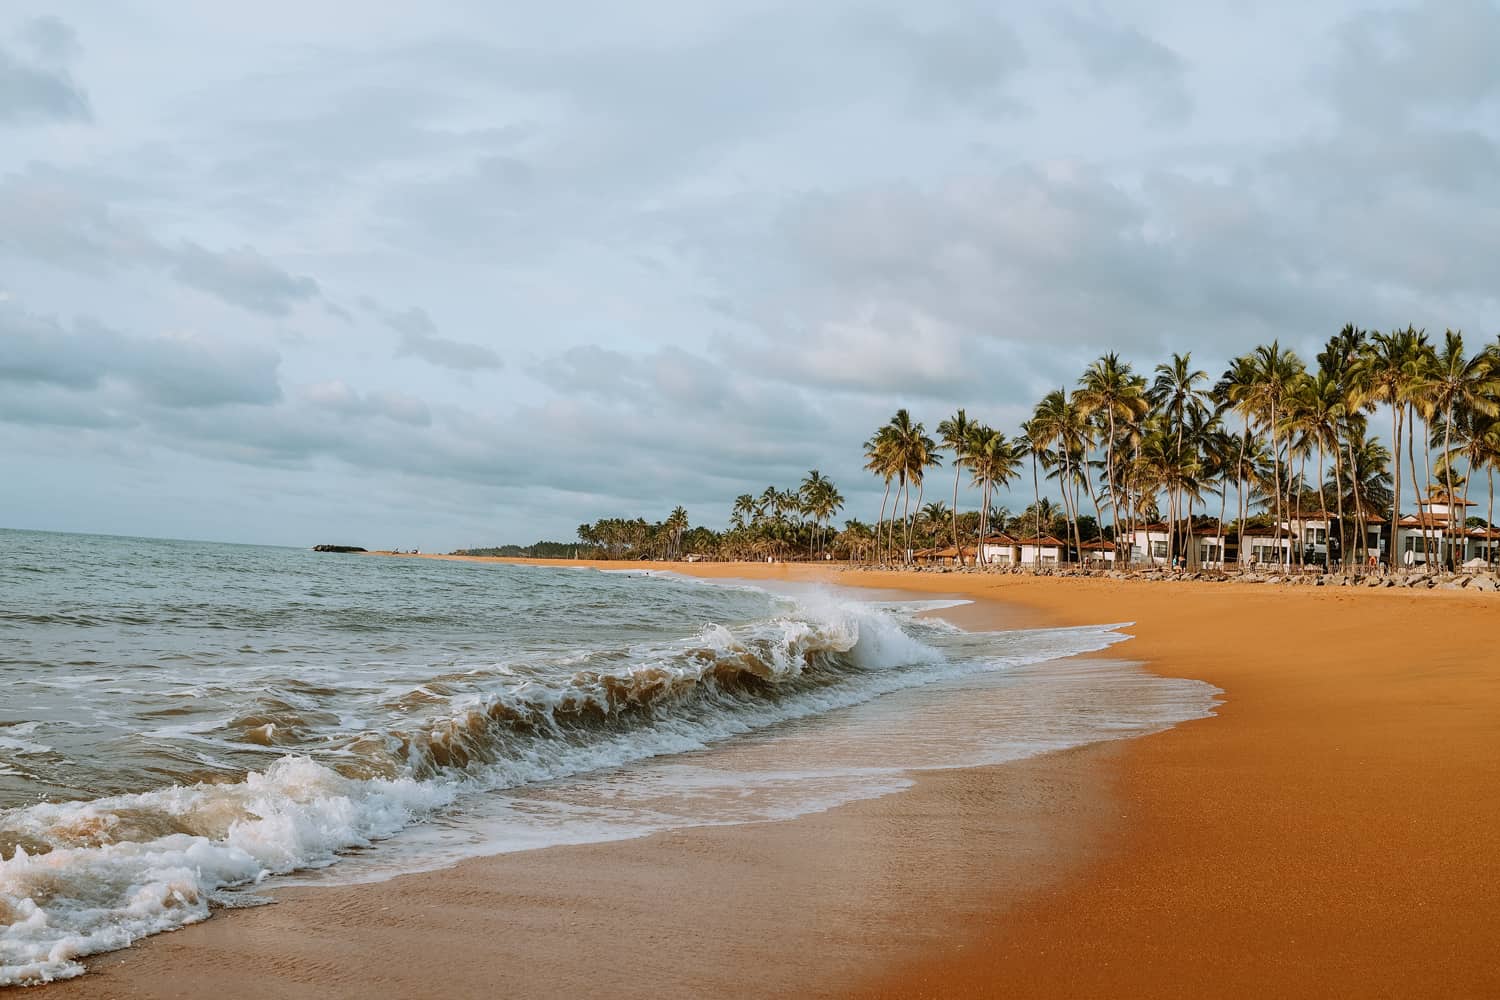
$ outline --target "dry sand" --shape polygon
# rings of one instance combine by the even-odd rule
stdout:
[[[1136,640],[1111,652],[1145,660],[1154,672],[1205,679],[1227,691],[1220,715],[1140,740],[1090,747],[1016,764],[924,775],[911,790],[787,822],[674,832],[622,843],[554,849],[485,859],[367,887],[283,890],[276,906],[228,915],[93,961],[88,977],[45,989],[58,997],[675,996],[1152,996],[1500,996],[1500,602],[1491,594],[1278,590],[1223,585],[964,575],[843,573],[837,583],[976,597],[954,616],[964,625],[1015,624],[1017,607],[1042,624],[1087,624],[1131,620]],[[823,568],[703,564],[670,568],[715,576],[813,578]]]

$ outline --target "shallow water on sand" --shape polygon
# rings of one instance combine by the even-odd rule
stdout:
[[[819,588],[788,593],[657,576],[320,554],[288,549],[0,531],[0,859],[0,985],[78,974],[78,958],[205,917],[211,904],[235,905],[268,879],[361,881],[444,864],[471,854],[635,836],[664,828],[787,817],[904,787],[914,769],[993,763],[1081,743],[1148,732],[1210,711],[1213,688],[1152,677],[1122,662],[1068,659],[1125,638],[1109,627],[969,633],[917,614],[935,603],[878,603]]]

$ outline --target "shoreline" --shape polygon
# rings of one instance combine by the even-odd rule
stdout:
[[[1134,620],[1128,654],[1155,674],[1203,678],[1228,692],[1218,715],[1141,739],[1099,744],[1016,763],[920,775],[913,789],[778,823],[680,830],[636,840],[487,858],[374,886],[275,891],[283,905],[218,918],[90,962],[90,975],[48,989],[62,996],[266,995],[269,975],[281,996],[361,996],[416,987],[458,995],[576,995],[608,988],[626,995],[756,995],[935,996],[1458,994],[1497,991],[1487,955],[1500,945],[1500,904],[1485,891],[1500,873],[1497,806],[1479,791],[1497,786],[1497,673],[1474,661],[1494,614],[1479,595],[1372,590],[1289,591],[1175,583],[948,574],[851,573],[776,564],[618,564],[721,578],[811,580],[984,601],[944,613],[969,628],[1002,600],[1046,626]],[[1381,632],[1418,626],[1430,667],[1420,675],[1404,667]],[[1280,620],[1264,645],[1221,639],[1213,617]],[[813,921],[787,928],[787,900]],[[1422,733],[1422,740],[1396,740],[1403,725]],[[540,977],[521,984],[516,962]],[[842,952],[817,939],[841,936]]]

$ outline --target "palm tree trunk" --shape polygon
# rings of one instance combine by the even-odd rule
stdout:
[[[1453,407],[1451,401],[1445,410],[1444,440],[1443,455],[1445,462],[1445,485],[1448,504],[1448,534],[1452,534],[1452,528],[1454,520],[1454,502],[1452,480],[1451,433]],[[1452,561],[1448,559],[1445,563]]]
[[[1112,512],[1112,522],[1114,530],[1114,539],[1117,555],[1120,537],[1119,508],[1115,487],[1114,446],[1116,433],[1113,409],[1108,411],[1108,431],[1109,437],[1106,443],[1106,475]],[[1102,536],[1102,519],[1099,530]]]
[[[1218,548],[1218,559],[1219,569],[1221,573],[1226,569],[1225,548],[1225,536],[1223,523],[1224,517],[1227,512],[1227,502],[1228,482],[1227,477],[1221,480],[1221,512],[1218,524],[1217,542]]]
[[[1279,560],[1281,556],[1280,546],[1282,527],[1282,499],[1280,490],[1279,441],[1276,426],[1276,414],[1274,403],[1270,408],[1270,427],[1273,450],[1273,507],[1275,522],[1273,532],[1273,543],[1277,549]]]
[[[1494,467],[1492,463],[1488,471],[1489,499],[1487,521],[1486,556],[1487,562],[1493,565],[1495,561],[1494,516]]]
[[[1034,505],[1035,517],[1035,528],[1034,539],[1041,539],[1041,513],[1039,487],[1039,479],[1038,456],[1035,448],[1032,448],[1032,456],[1034,491],[1035,501]],[[1032,570],[1036,570],[1036,560],[1034,559]],[[1034,548],[1034,556],[1039,549]]]
[[[962,468],[962,460],[955,451],[955,478],[953,495],[952,518],[952,524],[957,563],[961,568],[964,564],[961,541],[959,536],[957,502]]]
[[[1392,455],[1393,469],[1393,496],[1390,531],[1388,546],[1390,568],[1394,569],[1398,555],[1396,551],[1402,498],[1401,466],[1402,420],[1404,409],[1399,403],[1397,395],[1393,389],[1391,403],[1393,431]],[[1352,449],[1353,444],[1352,437],[1350,442],[1351,456],[1351,478],[1357,482],[1359,472],[1355,466]]]
[[[1429,498],[1428,504],[1429,514],[1429,520],[1432,520],[1431,509],[1432,505],[1431,500],[1432,470],[1430,451],[1430,444],[1431,434],[1430,421],[1424,417],[1424,471],[1428,486]],[[1432,529],[1435,545],[1434,547],[1439,549],[1438,556],[1441,562],[1441,538],[1439,534],[1440,530],[1434,522]],[[1432,571],[1434,562],[1433,555],[1429,550],[1426,565],[1428,572]]]
[[[1305,568],[1305,542],[1306,526],[1303,516],[1303,488],[1305,484],[1305,471],[1306,453],[1299,458],[1297,490],[1293,503],[1294,519],[1298,527],[1299,536],[1296,540],[1296,564],[1301,568]]]
[[[903,554],[901,562],[905,565],[910,559],[910,531],[911,527],[910,510],[909,479],[903,478],[903,505],[902,524],[903,530],[902,534],[903,540]]]
[[[888,476],[885,480],[885,487],[879,519],[877,523],[875,535],[875,546],[877,559],[880,555],[880,547],[879,542],[884,529],[886,504],[889,498],[891,481]]]
[[[984,549],[984,540],[988,537],[989,529],[990,483],[988,477],[983,477],[981,488],[981,495],[982,509],[980,514],[979,537],[976,543],[976,565],[987,565],[988,561]]]
[[[922,480],[919,480],[919,493],[917,505],[920,513],[922,505],[923,498],[925,487],[925,475]],[[911,547],[910,542],[908,542],[908,551]]]

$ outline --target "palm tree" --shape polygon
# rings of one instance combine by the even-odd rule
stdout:
[[[814,534],[813,545],[815,554],[822,552],[824,545],[824,534],[827,524],[842,507],[844,499],[832,482],[815,469],[810,471],[799,486],[799,495],[804,509],[814,519]]]
[[[679,505],[671,513],[664,523],[670,537],[670,553],[672,558],[677,558],[680,554],[682,536],[689,526],[689,518],[686,509]]]
[[[1387,333],[1374,332],[1370,343],[1360,357],[1359,374],[1367,398],[1373,402],[1385,402],[1390,408],[1392,421],[1391,472],[1396,501],[1391,509],[1389,558],[1393,567],[1396,559],[1395,541],[1398,536],[1402,487],[1400,447],[1403,439],[1407,387],[1410,379],[1410,367],[1417,352],[1418,332],[1410,326],[1405,331],[1393,330]]]
[[[1155,377],[1145,396],[1149,404],[1168,419],[1169,427],[1175,429],[1175,446],[1180,458],[1184,445],[1184,433],[1190,423],[1201,420],[1208,411],[1206,403],[1207,391],[1199,386],[1210,378],[1206,372],[1192,368],[1191,354],[1174,354],[1169,364],[1158,364],[1155,369]]]
[[[864,445],[866,461],[865,468],[883,479],[885,487],[881,505],[880,516],[876,528],[876,539],[878,543],[882,537],[885,520],[885,509],[890,496],[892,481],[896,474],[896,451],[895,442],[890,425],[882,426]]]
[[[731,520],[732,526],[739,529],[747,527],[755,517],[756,509],[756,501],[754,497],[747,493],[738,496],[734,502],[732,509]]]
[[[1020,457],[1004,433],[982,424],[971,428],[969,440],[966,444],[967,463],[972,473],[973,484],[981,489],[981,517],[978,548],[979,561],[983,563],[984,539],[988,537],[992,490],[995,484],[1007,484],[1013,479],[1020,462]]]
[[[904,551],[903,562],[910,558],[910,485],[915,482],[918,487],[918,504],[920,508],[926,468],[942,464],[935,441],[926,435],[922,423],[912,421],[908,411],[902,407],[887,424],[893,468],[899,483],[899,493],[903,507],[902,511]]]
[[[953,416],[941,422],[937,429],[943,447],[953,452],[955,474],[952,513],[952,521],[954,544],[958,554],[957,559],[959,566],[963,565],[962,547],[958,527],[958,494],[962,470],[966,462],[966,450],[970,433],[974,426],[973,422],[969,421],[963,408],[959,408]]]
[[[1211,393],[1219,414],[1229,411],[1237,413],[1242,419],[1243,429],[1238,438],[1240,453],[1235,463],[1237,495],[1237,548],[1242,554],[1245,550],[1244,531],[1248,514],[1248,491],[1258,464],[1250,454],[1252,448],[1259,454],[1259,444],[1252,430],[1252,420],[1258,411],[1258,400],[1256,392],[1256,364],[1251,356],[1245,355],[1234,359]]]
[[[1264,423],[1269,429],[1272,440],[1272,487],[1275,500],[1275,516],[1274,541],[1279,549],[1283,522],[1283,496],[1281,478],[1281,421],[1286,398],[1293,390],[1297,376],[1305,370],[1303,364],[1293,351],[1280,349],[1279,341],[1274,341],[1269,345],[1258,346],[1251,354],[1253,369],[1252,394]]]
[[[1145,380],[1134,374],[1130,365],[1121,361],[1118,355],[1111,352],[1094,361],[1084,373],[1074,399],[1083,417],[1103,416],[1106,453],[1105,468],[1115,536],[1118,541],[1120,535],[1114,454],[1118,422],[1134,423],[1147,412],[1148,403],[1144,394]]]
[[[1315,375],[1307,376],[1300,382],[1294,401],[1294,426],[1317,451],[1316,479],[1320,513],[1326,514],[1328,509],[1324,485],[1324,461],[1327,454],[1332,453],[1334,477],[1337,487],[1335,493],[1340,535],[1340,553],[1345,549],[1345,516],[1342,483],[1342,432],[1346,422],[1348,395],[1342,380],[1324,365]]]
[[[1013,442],[1013,450],[1018,454],[1024,451],[1030,455],[1034,488],[1034,508],[1036,514],[1033,538],[1041,538],[1041,523],[1042,501],[1039,488],[1039,461],[1048,453],[1045,421],[1035,418],[1033,420],[1022,422],[1021,433]]]
[[[1413,387],[1413,392],[1425,398],[1434,413],[1440,412],[1443,435],[1442,455],[1447,456],[1452,450],[1452,430],[1456,408],[1465,416],[1470,412],[1488,416],[1500,409],[1493,398],[1500,389],[1500,374],[1493,369],[1491,355],[1481,351],[1471,358],[1466,356],[1461,331],[1445,331],[1444,344],[1427,372]],[[1451,527],[1455,502],[1452,462],[1448,462],[1444,471],[1446,498],[1449,507]],[[1463,524],[1460,512],[1459,525]]]
[[[1038,405],[1031,422],[1034,428],[1049,445],[1056,444],[1056,452],[1044,452],[1041,457],[1046,458],[1050,456],[1056,467],[1071,533],[1077,538],[1076,515],[1072,502],[1072,457],[1079,452],[1082,438],[1082,419],[1064,389],[1050,391]]]
[[[918,539],[924,543],[930,542],[932,546],[936,547],[939,535],[944,526],[943,522],[949,519],[950,511],[947,505],[941,501],[934,501],[926,504],[917,512],[916,522],[923,527]]]

